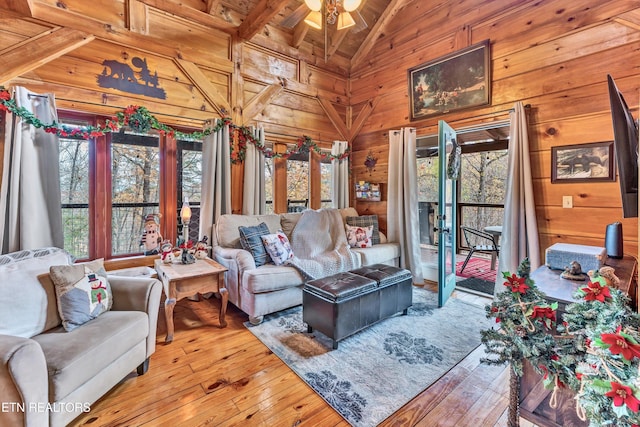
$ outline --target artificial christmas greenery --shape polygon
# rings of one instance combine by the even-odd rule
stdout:
[[[482,330],[482,340],[490,356],[483,359],[484,363],[495,364],[509,363],[512,373],[509,421],[511,426],[518,426],[517,389],[519,382],[512,379],[522,376],[523,361],[527,360],[539,374],[543,375],[545,387],[554,388],[554,394],[560,387],[568,387],[576,393],[576,410],[579,417],[590,422],[590,426],[615,426],[628,427],[640,425],[640,337],[639,333],[640,317],[630,309],[626,295],[601,276],[593,275],[591,281],[579,288],[574,296],[578,301],[567,306],[561,323],[556,326],[557,306],[546,302],[544,293],[538,290],[529,276],[529,266],[526,258],[521,264],[516,274],[503,273],[507,290],[499,294],[491,305],[486,307],[487,317],[496,319],[500,329]],[[555,401],[552,394],[551,405]]]
[[[207,136],[219,131],[225,126],[229,126],[233,136],[230,140],[231,150],[230,159],[233,164],[242,163],[246,157],[247,143],[251,143],[268,158],[281,158],[286,159],[293,155],[313,151],[317,153],[322,159],[341,160],[349,158],[349,147],[344,153],[336,155],[321,151],[320,147],[309,137],[305,135],[299,138],[294,146],[283,152],[276,152],[267,147],[254,136],[251,127],[234,125],[230,118],[224,118],[217,120],[214,126],[206,128],[202,131],[188,133],[177,130],[162,123],[144,106],[128,106],[123,111],[117,112],[113,118],[106,120],[104,125],[98,126],[67,126],[56,122],[48,123],[43,123],[32,113],[23,107],[18,107],[8,90],[0,85],[0,111],[7,111],[20,118],[26,123],[38,128],[42,128],[45,132],[55,134],[61,137],[79,137],[85,139],[103,136],[107,133],[119,131],[122,127],[127,127],[137,133],[146,133],[153,129],[160,133],[183,140],[202,140]]]

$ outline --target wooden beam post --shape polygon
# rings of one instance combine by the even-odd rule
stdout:
[[[218,114],[222,117],[230,116],[231,108],[226,96],[223,96],[209,80],[203,72],[194,63],[184,60],[178,58],[174,58],[174,61],[178,67],[189,79],[194,85],[211,104]]]

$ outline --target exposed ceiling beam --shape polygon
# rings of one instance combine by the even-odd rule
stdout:
[[[309,26],[303,21],[300,21],[295,27],[293,33],[292,43],[292,47],[298,49],[301,45],[309,30]]]
[[[271,100],[281,92],[283,88],[282,84],[272,84],[267,86],[259,93],[252,98],[244,109],[243,112],[244,124],[251,120],[257,115],[264,110]]]
[[[326,52],[327,58],[332,56],[337,51],[339,47],[345,39],[348,34],[350,30],[346,29],[339,30],[335,29],[333,33],[329,40],[329,45]]]
[[[323,109],[334,126],[344,140],[349,141],[350,139],[350,132],[346,125],[343,121],[342,118],[330,101],[324,98],[318,97],[318,99]]]
[[[249,40],[266,26],[289,2],[289,0],[260,0],[258,4],[254,6],[238,29],[238,33],[241,39]]]
[[[207,0],[206,11],[206,12],[210,14],[214,14],[216,11],[221,2],[220,0]]]
[[[16,13],[21,16],[32,17],[32,12],[33,0],[0,0],[0,9],[9,10]]]
[[[231,113],[231,108],[227,98],[220,93],[203,72],[199,69],[197,65],[188,61],[175,58],[174,61],[179,68],[202,94],[221,117],[228,117]]]
[[[78,48],[90,42],[96,38],[93,35],[72,29],[66,28],[61,28],[48,31],[16,45],[12,46],[11,50],[4,51],[2,55],[4,65],[0,69],[0,84],[3,84],[12,79],[37,68]]]
[[[384,35],[383,31],[387,23],[393,19],[399,11],[401,9],[407,4],[409,0],[391,0],[389,4],[383,12],[351,60],[351,69],[354,70],[368,54],[375,45],[380,37]]]
[[[377,96],[368,101],[362,108],[358,115],[354,121],[352,126],[350,130],[350,137],[349,142],[351,143],[359,133],[362,128],[364,124],[380,101],[382,97],[381,96]]]

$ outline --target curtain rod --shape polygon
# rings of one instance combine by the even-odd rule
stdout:
[[[502,113],[510,113],[515,111],[514,107],[506,110],[501,110],[491,113],[480,114],[475,116],[465,117],[464,120],[490,116],[498,115]],[[426,125],[424,126],[416,129],[420,130],[423,129],[434,126],[432,125]],[[531,104],[527,104],[523,107],[528,110],[531,109]]]

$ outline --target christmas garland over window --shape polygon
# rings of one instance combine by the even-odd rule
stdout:
[[[54,122],[50,123],[43,123],[33,114],[23,107],[18,107],[8,90],[0,85],[0,111],[7,111],[20,118],[26,123],[50,133],[63,137],[79,137],[85,139],[103,136],[107,133],[119,131],[122,127],[127,127],[137,133],[147,133],[153,128],[161,134],[177,139],[200,140],[228,125],[233,135],[230,141],[231,149],[231,163],[236,164],[242,163],[246,157],[247,144],[251,143],[268,158],[281,158],[286,159],[295,154],[313,151],[320,155],[321,159],[342,160],[349,157],[349,147],[343,154],[335,155],[322,151],[318,145],[309,137],[305,135],[299,138],[294,146],[281,153],[272,151],[254,137],[252,130],[248,127],[235,125],[230,118],[224,118],[217,120],[215,126],[207,128],[203,131],[197,131],[189,133],[180,131],[162,123],[144,106],[128,106],[122,111],[116,113],[114,117],[106,120],[104,125],[96,126],[71,127]]]
[[[522,377],[522,363],[526,359],[543,378],[545,386],[554,390],[550,403],[554,404],[555,394],[559,388],[568,387],[576,393],[576,412],[582,420],[589,420],[591,426],[614,425],[621,427],[640,426],[640,316],[631,310],[628,297],[621,291],[613,287],[607,279],[595,273],[586,285],[578,289],[574,296],[578,302],[567,305],[562,324],[556,324],[556,304],[549,305],[529,276],[528,263],[525,259],[516,274],[503,273],[507,290],[497,295],[496,300],[486,307],[487,318],[494,318],[501,328],[481,331],[483,341],[491,357],[484,358],[483,362],[491,364],[509,363],[516,374]]]

